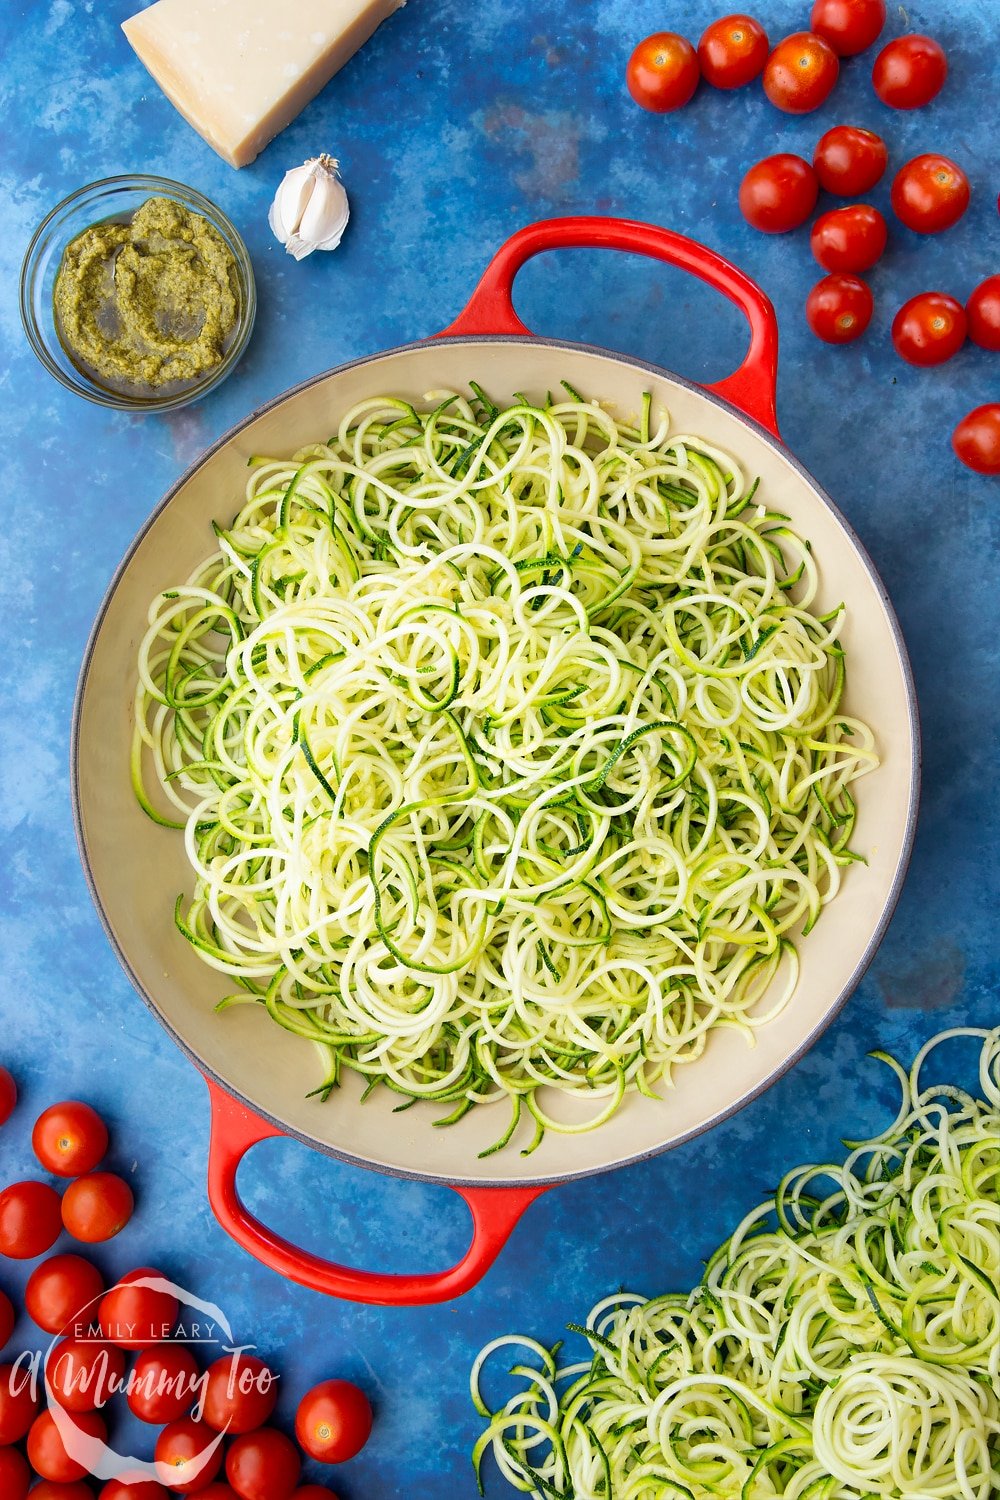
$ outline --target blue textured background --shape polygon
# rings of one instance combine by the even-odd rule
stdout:
[[[23,1102],[0,1138],[2,1180],[30,1174],[30,1120],[53,1099],[82,1094],[113,1123],[115,1164],[134,1177],[139,1206],[131,1227],[98,1258],[110,1273],[153,1262],[225,1308],[237,1334],[273,1356],[284,1374],[283,1415],[312,1380],[337,1373],[361,1380],[379,1414],[371,1445],[335,1479],[344,1500],[397,1495],[464,1497],[474,1493],[467,1454],[477,1428],[466,1394],[467,1369],[482,1340],[514,1327],[551,1339],[618,1283],[650,1293],[688,1284],[708,1250],[793,1161],[836,1151],[838,1138],[882,1119],[892,1086],[863,1054],[877,1044],[906,1056],[941,1025],[996,1022],[996,953],[989,940],[997,889],[994,838],[998,620],[995,566],[1000,481],[976,477],[953,461],[948,434],[966,409],[1000,396],[1000,358],[969,347],[946,368],[920,373],[899,362],[887,341],[892,313],[905,297],[932,286],[962,296],[1000,265],[995,66],[1000,20],[976,0],[928,0],[908,7],[909,27],[933,32],[948,49],[952,76],[930,108],[903,116],[873,98],[865,59],[847,62],[833,100],[805,120],[778,115],[754,86],[730,96],[703,89],[684,113],[662,119],[639,112],[623,91],[624,60],[641,35],[672,24],[695,38],[719,9],[708,0],[411,0],[279,140],[240,174],[223,165],[160,96],[117,29],[132,7],[123,0],[0,4],[0,160],[2,615],[6,643],[0,747],[3,937],[2,1057],[22,1082]],[[890,587],[913,657],[925,733],[924,800],[914,862],[893,927],[857,996],[815,1050],[764,1098],[709,1136],[648,1164],[552,1192],[534,1206],[483,1285],[453,1306],[399,1312],[341,1305],[280,1282],[232,1245],[209,1217],[203,1185],[208,1113],[204,1086],[130,990],[101,932],[78,867],[68,801],[67,744],[72,693],[86,634],[113,568],[154,501],[201,449],[259,402],[333,363],[431,333],[454,317],[496,244],[526,220],[590,210],[657,220],[720,248],[758,278],[777,304],[783,336],[778,410],[786,440],[850,516]],[[196,185],[229,212],[249,243],[261,294],[258,329],[238,372],[207,401],[167,417],[113,415],[64,393],[33,360],[17,321],[18,262],[35,225],[56,200],[86,181],[128,170],[154,171]],[[873,273],[876,319],[860,346],[831,351],[807,332],[801,306],[816,273],[805,234],[770,239],[751,232],[738,217],[735,186],[749,161],[776,148],[810,152],[821,130],[843,119],[885,131],[894,165],[919,150],[942,149],[963,163],[973,184],[972,209],[953,231],[926,241],[893,224],[890,251]],[[736,311],[675,271],[603,253],[570,252],[531,263],[517,283],[518,310],[538,331],[607,344],[708,380],[735,366],[746,340]],[[347,1169],[287,1142],[259,1147],[241,1178],[252,1205],[311,1246],[384,1269],[439,1268],[462,1252],[467,1216],[450,1193]],[[322,149],[340,156],[354,214],[341,250],[296,265],[269,236],[265,209],[284,170]],[[808,5],[774,0],[756,7],[774,38],[805,23]],[[13,1291],[25,1278],[15,1264],[0,1266],[0,1284]],[[895,4],[886,35],[908,29]],[[890,176],[871,197],[886,209]]]

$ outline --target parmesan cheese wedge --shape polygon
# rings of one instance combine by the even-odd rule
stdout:
[[[237,168],[250,163],[273,137],[282,131],[404,0],[159,0],[123,23],[122,29],[137,55],[181,114],[226,161]]]

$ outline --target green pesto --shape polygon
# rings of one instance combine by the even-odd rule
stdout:
[[[218,365],[239,317],[240,297],[235,258],[221,235],[207,219],[169,198],[155,197],[144,202],[128,222],[106,221],[90,226],[66,247],[54,286],[54,308],[61,337],[71,356],[100,380],[117,389],[158,388],[193,381]]]

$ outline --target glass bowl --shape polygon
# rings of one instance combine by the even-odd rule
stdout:
[[[167,411],[199,399],[225,379],[241,357],[253,328],[256,310],[256,289],[250,257],[237,230],[216,205],[195,190],[180,183],[153,175],[123,175],[106,178],[78,189],[53,208],[34,233],[21,267],[20,302],[22,322],[32,349],[49,372],[68,389],[93,402],[120,410]],[[221,361],[199,378],[169,393],[135,394],[112,390],[89,377],[70,357],[58,334],[53,305],[53,285],[67,245],[87,228],[102,221],[128,219],[149,197],[164,196],[205,217],[224,238],[236,265],[240,294],[238,321]]]

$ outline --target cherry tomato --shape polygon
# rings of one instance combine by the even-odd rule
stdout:
[[[367,1442],[372,1426],[372,1410],[366,1394],[352,1383],[342,1380],[329,1380],[319,1384],[306,1393],[298,1406],[295,1423],[296,1437],[301,1447],[312,1457],[324,1463],[341,1463],[355,1456]]]
[[[904,225],[920,233],[928,234],[941,232],[956,223],[968,208],[970,197],[969,183],[963,170],[947,157],[936,154],[924,154],[909,161],[899,170],[892,184],[891,199],[893,211]]]
[[[30,1500],[93,1500],[93,1491],[88,1483],[81,1481],[61,1483],[43,1479],[30,1491]]]
[[[133,1195],[127,1183],[115,1174],[104,1172],[95,1172],[77,1178],[66,1188],[62,1201],[62,1220],[66,1229],[74,1238],[87,1243],[103,1242],[111,1238],[121,1230],[131,1217],[134,1205]]]
[[[337,1500],[336,1494],[325,1486],[311,1484],[296,1489],[293,1493],[292,1500]]]
[[[820,185],[827,191],[838,195],[854,197],[867,192],[881,179],[887,166],[888,154],[885,143],[876,133],[861,127],[842,125],[831,128],[820,139],[815,150],[813,163]]]
[[[216,1481],[197,1493],[197,1500],[240,1500],[234,1490],[227,1483]]]
[[[811,30],[824,38],[839,56],[853,56],[867,49],[880,35],[886,20],[886,0],[814,0],[810,20]]]
[[[44,1261],[32,1272],[25,1289],[25,1304],[29,1314],[37,1326],[50,1333],[57,1334],[69,1329],[80,1335],[87,1328],[97,1323],[99,1300],[104,1290],[104,1280],[99,1270],[87,1260],[72,1253],[52,1257]]]
[[[892,340],[897,353],[910,364],[921,367],[933,366],[944,362],[954,356],[965,341],[967,324],[964,308],[955,298],[943,293],[927,292],[911,298],[897,312],[892,325]]]
[[[138,1357],[131,1373],[126,1399],[130,1410],[143,1421],[159,1425],[175,1421],[189,1412],[199,1394],[202,1375],[193,1354],[184,1346],[167,1343],[144,1351]]]
[[[9,1341],[16,1324],[16,1313],[13,1302],[0,1290],[0,1351],[4,1348]]]
[[[806,316],[812,331],[825,342],[832,344],[843,344],[854,341],[865,332],[871,320],[874,304],[871,291],[865,282],[856,276],[844,274],[831,274],[819,281],[811,290],[806,302]]]
[[[124,1380],[126,1361],[122,1350],[96,1339],[81,1340],[69,1338],[61,1341],[49,1352],[45,1367],[45,1375],[50,1397],[66,1410],[73,1412],[91,1411],[104,1405],[121,1387]]]
[[[768,37],[761,24],[747,14],[737,13],[712,22],[702,36],[698,48],[698,58],[702,75],[709,84],[720,89],[728,90],[744,86],[760,74],[767,60],[769,49]]]
[[[42,1255],[52,1247],[62,1228],[59,1196],[49,1185],[36,1181],[19,1181],[0,1191],[0,1252],[12,1258],[29,1259]]]
[[[295,1444],[283,1433],[274,1428],[266,1427],[237,1437],[230,1447],[226,1459],[226,1477],[241,1500],[288,1500],[297,1486],[301,1468],[301,1458]]]
[[[765,94],[776,107],[788,113],[801,114],[813,111],[826,100],[837,81],[839,70],[838,56],[824,39],[810,32],[798,32],[784,39],[773,50],[764,68],[763,83]]]
[[[858,273],[868,269],[880,259],[887,242],[887,229],[885,219],[878,209],[866,204],[856,204],[828,211],[817,218],[811,230],[810,243],[815,260],[827,271]]]
[[[971,294],[966,305],[969,338],[980,347],[993,351],[1000,351],[1000,275],[993,275],[978,285]]]
[[[641,41],[630,56],[626,72],[627,87],[634,100],[644,109],[657,113],[670,112],[686,105],[696,90],[700,74],[697,54],[687,39],[673,32],[658,32]]]
[[[0,1365],[0,1447],[18,1442],[29,1430],[39,1409],[40,1401],[35,1391],[31,1370],[22,1366]]]
[[[27,1449],[29,1462],[41,1477],[57,1483],[64,1483],[81,1479],[89,1472],[89,1468],[67,1452],[50,1408],[40,1413],[35,1419],[28,1434]],[[84,1444],[86,1438],[106,1439],[107,1429],[101,1417],[94,1412],[83,1412],[64,1419],[76,1428],[78,1436],[70,1445],[75,1448]]]
[[[779,153],[756,162],[746,173],[739,188],[739,206],[744,217],[751,226],[765,233],[782,233],[795,229],[810,216],[818,196],[818,182],[814,171],[804,159],[791,153]]]
[[[963,464],[978,473],[988,475],[1000,475],[1000,403],[987,403],[971,411],[955,428],[952,439],[954,451]]]
[[[28,1463],[19,1451],[12,1447],[0,1448],[0,1494],[7,1500],[24,1500],[28,1494],[32,1476]]]
[[[230,1354],[217,1360],[207,1370],[201,1418],[213,1429],[234,1434],[246,1433],[263,1426],[271,1416],[277,1401],[278,1378],[263,1361],[249,1354]]]
[[[14,1078],[6,1067],[0,1066],[0,1125],[4,1124],[12,1113],[17,1101],[17,1087]]]
[[[873,66],[872,81],[876,93],[883,103],[897,109],[908,110],[924,106],[937,96],[946,81],[948,70],[947,58],[939,44],[931,38],[920,34],[912,34],[891,40],[878,55]]]
[[[100,1491],[99,1500],[169,1500],[169,1492],[155,1480],[143,1480],[128,1482],[112,1478]]]
[[[176,1296],[157,1285],[136,1285],[137,1282],[163,1283],[167,1280],[159,1270],[149,1267],[142,1267],[130,1272],[105,1294],[100,1304],[100,1324],[104,1337],[122,1349],[139,1350],[169,1337],[177,1321],[179,1306]]]
[[[64,1101],[48,1108],[36,1120],[32,1133],[32,1146],[41,1165],[57,1176],[76,1177],[93,1170],[105,1155],[108,1145],[107,1127],[101,1117],[90,1105],[77,1101]]]
[[[168,1488],[182,1494],[192,1494],[201,1490],[217,1475],[222,1463],[221,1438],[204,1424],[188,1417],[169,1424],[162,1430],[154,1449],[157,1464],[165,1466],[160,1471]]]

